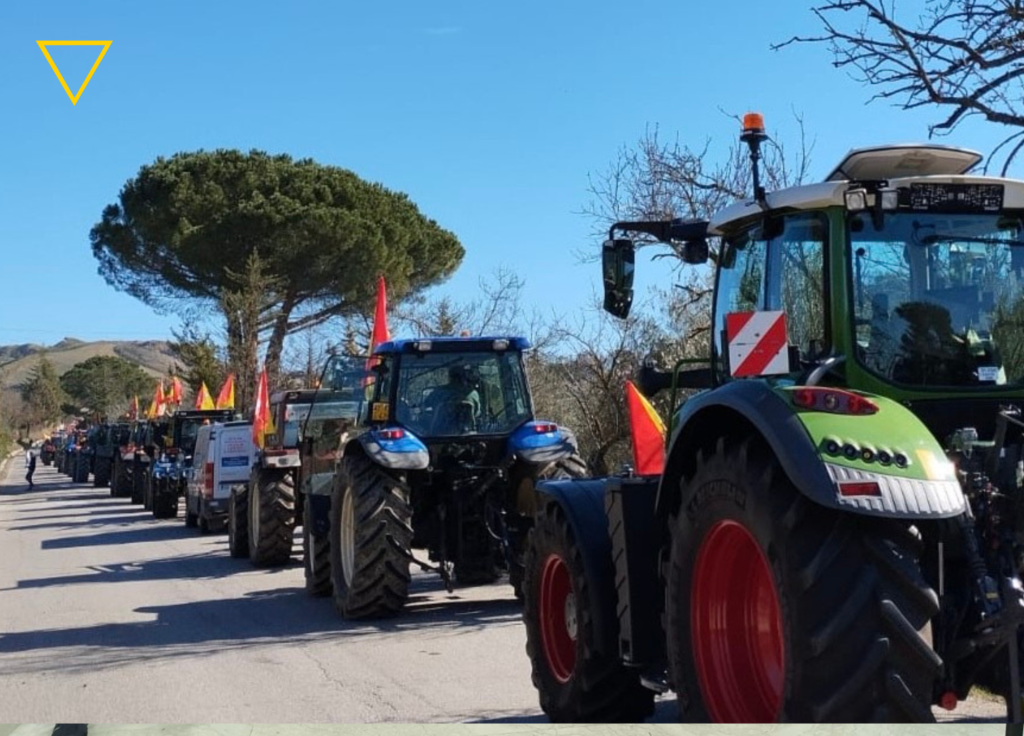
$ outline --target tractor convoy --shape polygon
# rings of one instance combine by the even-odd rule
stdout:
[[[752,169],[753,194],[704,219],[616,222],[601,250],[606,311],[621,319],[630,314],[636,249],[661,244],[713,282],[711,326],[705,356],[662,369],[649,359],[635,381],[642,395],[667,397],[669,416],[658,470],[590,478],[571,430],[536,416],[523,359],[529,342],[517,336],[384,339],[366,356],[331,354],[316,386],[267,394],[265,418],[244,420],[232,410],[179,411],[157,420],[102,425],[50,437],[42,458],[81,484],[89,479],[162,518],[174,518],[185,499],[185,525],[205,532],[226,527],[229,553],[261,569],[289,564],[300,528],[306,592],[332,599],[341,617],[360,620],[396,616],[407,605],[414,568],[436,575],[447,590],[507,580],[523,604],[527,653],[541,708],[555,722],[621,722],[647,719],[659,693],[675,692],[683,720],[723,722],[928,722],[935,706],[952,709],[978,684],[1006,699],[1008,719],[1020,723],[1024,588],[1024,181],[971,174],[981,155],[936,144],[855,149],[821,182],[768,192],[759,181],[764,122],[754,113],[743,120]]]

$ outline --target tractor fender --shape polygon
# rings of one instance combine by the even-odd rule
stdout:
[[[605,499],[610,478],[594,479],[541,481],[537,486],[540,508],[550,503],[557,504],[564,514],[582,556],[592,611],[599,612],[594,618],[595,648],[604,655],[614,658],[618,657],[615,578],[612,555],[612,547],[605,510]]]
[[[536,465],[547,465],[575,454],[578,447],[575,436],[570,430],[556,426],[549,422],[531,421],[521,426],[509,437],[508,446],[510,454],[528,463]]]
[[[367,430],[354,439],[372,461],[385,468],[397,470],[423,470],[430,466],[430,454],[428,448],[419,438],[402,428],[384,427]],[[388,433],[396,433],[397,436],[389,437]]]
[[[912,468],[900,469],[875,463],[845,461],[840,457],[830,458],[823,447],[824,440],[815,441],[810,428],[826,414],[813,411],[803,418],[785,396],[785,390],[774,389],[764,381],[735,381],[688,399],[677,415],[656,503],[659,519],[666,519],[684,501],[681,497],[680,479],[691,473],[696,450],[711,439],[752,432],[763,439],[794,486],[811,501],[830,508],[864,515],[906,519],[935,519],[956,517],[966,509],[966,501],[955,473],[931,433],[906,407],[881,397],[868,397],[883,408],[877,418],[827,415],[845,429],[837,439],[858,448],[908,445],[906,456],[931,460],[934,471],[924,475],[921,460],[911,459]],[[840,493],[841,486],[845,484],[877,484],[877,493],[859,495]]]

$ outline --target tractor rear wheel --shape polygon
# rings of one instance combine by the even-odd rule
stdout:
[[[408,596],[412,535],[412,512],[409,500],[409,490],[405,483],[376,465],[361,453],[344,458],[333,488],[330,523],[330,560],[335,604],[340,613],[347,619],[379,618],[397,614],[404,606]]]
[[[280,566],[288,563],[291,557],[295,515],[295,495],[293,475],[280,473],[264,474],[256,472],[250,487],[248,503],[249,516],[248,523],[249,557],[252,564],[258,567]]]
[[[310,596],[317,597],[325,597],[331,594],[332,590],[330,542],[330,534],[316,535],[315,530],[311,499],[307,496],[303,505],[303,549],[305,580],[305,589]]]
[[[167,518],[176,518],[178,514],[179,498],[175,488],[169,479],[165,478],[153,483],[152,492],[152,510],[154,518],[166,519]]]
[[[617,657],[617,650],[610,654],[600,654],[595,620],[601,615],[615,618],[615,602],[608,601],[604,611],[595,610],[582,553],[563,510],[556,504],[549,504],[538,514],[525,555],[524,618],[527,634],[526,650],[532,666],[532,681],[538,691],[541,707],[552,721],[574,723],[641,722],[653,713],[655,694],[641,685],[638,674],[626,668]],[[609,556],[600,572],[612,579],[615,573]]]
[[[692,475],[682,482],[689,503],[672,521],[665,618],[670,675],[677,690],[691,695],[680,701],[683,719],[722,722],[933,722],[930,706],[942,659],[933,650],[930,620],[939,612],[938,597],[921,574],[915,530],[896,520],[875,520],[822,507],[806,499],[793,486],[766,447],[752,441],[728,443],[724,439],[699,454]]]
[[[228,509],[228,534],[229,552],[232,558],[248,558],[249,550],[248,527],[248,489],[244,490],[233,490],[229,498]]]

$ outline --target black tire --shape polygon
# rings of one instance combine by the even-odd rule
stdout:
[[[403,481],[391,475],[360,453],[344,458],[333,488],[330,521],[330,553],[334,598],[337,609],[347,619],[380,618],[395,615],[401,611],[408,597],[412,535],[412,511],[409,502],[409,490]],[[343,560],[350,562],[350,569],[347,577]],[[349,544],[349,549],[343,553],[343,544]]]
[[[303,554],[305,585],[306,593],[313,597],[325,597],[331,595],[333,588],[331,573],[330,534],[315,535],[312,515],[312,504],[308,496],[303,505]]]
[[[158,483],[154,483],[152,490],[153,495],[152,500],[152,510],[154,518],[165,519],[176,518],[178,514],[179,502],[179,498],[176,489],[168,479],[163,479]]]
[[[228,523],[228,535],[229,552],[232,558],[247,558],[249,553],[248,524],[248,490],[234,490],[229,498]]]
[[[605,648],[611,645],[615,653],[609,656],[599,652],[595,620],[599,615],[615,621],[615,603],[609,599],[604,611],[593,610],[592,593],[587,577],[582,554],[563,510],[553,502],[541,510],[531,531],[525,559],[524,598],[524,619],[527,635],[526,651],[531,663],[533,684],[538,691],[541,707],[553,722],[576,723],[641,722],[653,713],[655,694],[641,685],[638,674],[625,668],[617,657],[616,641],[606,642]],[[568,594],[572,595],[575,605],[575,621],[564,616]],[[602,562],[602,574],[611,579],[615,576],[610,556]],[[608,533],[602,529],[594,533]]]
[[[93,485],[97,488],[105,487],[110,485],[111,465],[111,460],[107,458],[96,458],[93,472],[94,478]]]
[[[933,722],[930,705],[941,662],[932,645],[930,620],[939,612],[938,597],[923,578],[917,557],[920,541],[905,524],[839,512],[811,503],[792,486],[769,451],[761,443],[719,441],[716,447],[699,453],[692,475],[684,480],[686,511],[672,519],[665,616],[670,675],[677,691],[689,694],[679,702],[684,720],[821,722]],[[748,606],[757,605],[763,625],[765,597],[745,592],[757,589],[776,599],[772,644],[735,625]],[[715,629],[722,641],[758,641],[760,648],[715,647],[713,638],[700,632]],[[728,621],[727,630],[716,625],[724,618]]]
[[[145,473],[143,480],[143,508],[147,511],[152,511],[153,507],[154,487],[154,480],[151,473]]]
[[[130,502],[135,505],[142,505],[145,501],[145,497],[146,473],[143,472],[143,468],[141,464],[137,464],[132,475],[132,484],[130,496]]]
[[[73,482],[80,484],[84,484],[88,482],[89,471],[87,459],[79,454],[73,466],[74,468]]]
[[[291,558],[295,518],[295,499],[294,480],[292,474],[276,473],[264,475],[254,472],[254,481],[250,484],[248,529],[249,559],[254,566],[261,567],[281,566],[288,563]]]
[[[188,496],[185,497],[185,508],[184,523],[187,528],[197,528],[199,525],[199,518],[197,514],[191,510]]]

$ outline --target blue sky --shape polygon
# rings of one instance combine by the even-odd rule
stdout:
[[[586,306],[598,284],[597,267],[577,263],[579,249],[595,248],[591,220],[577,214],[587,200],[588,174],[599,173],[650,125],[699,146],[709,137],[725,146],[737,130],[723,112],[762,111],[772,135],[795,144],[795,111],[813,140],[814,175],[823,177],[848,149],[863,145],[925,139],[934,112],[906,113],[881,102],[866,104],[871,92],[831,66],[827,48],[804,45],[773,53],[768,44],[818,29],[805,2],[637,0],[629,3],[573,0],[496,2],[398,0],[382,3],[312,1],[38,2],[0,5],[0,343],[54,343],[66,335],[86,339],[166,338],[181,317],[159,314],[107,285],[97,271],[87,232],[142,164],[178,151],[227,147],[283,152],[347,168],[410,195],[427,215],[458,234],[467,251],[462,268],[436,293],[471,299],[480,279],[507,265],[526,279],[526,306],[565,312]],[[35,42],[40,38],[114,41],[77,105],[72,105]],[[50,51],[73,91],[78,90],[99,50],[95,47],[58,47]],[[976,125],[942,141],[988,151],[1001,131]],[[663,262],[641,263],[637,286],[669,283]]]

